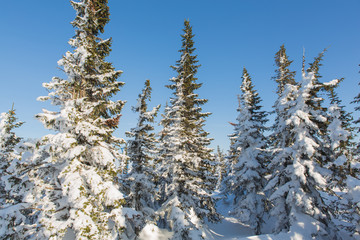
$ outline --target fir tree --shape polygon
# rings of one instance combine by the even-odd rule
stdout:
[[[335,91],[342,79],[338,80],[334,80],[335,83],[331,85],[333,85],[329,90],[329,96],[330,102],[329,113],[328,120],[329,118],[328,133],[330,148],[333,154],[333,161],[329,164],[332,171],[332,177],[331,182],[338,184],[341,188],[341,185],[345,184],[347,175],[351,175],[355,176],[354,171],[351,166],[352,158],[352,151],[354,144],[352,141],[354,137],[352,133],[354,129],[352,126],[353,119],[350,113],[346,112],[343,105],[341,105],[341,101],[337,95]]]
[[[359,104],[360,102],[360,92],[354,99],[351,103],[354,104]],[[357,144],[357,153],[360,153],[360,144]],[[355,124],[359,124],[360,122],[360,117],[358,120],[357,118],[354,122]],[[356,106],[355,109],[355,111],[360,111],[360,106]],[[357,127],[357,132],[360,132],[360,127]],[[360,83],[359,84],[360,86]]]
[[[151,221],[154,217],[154,211],[155,207],[154,203],[155,189],[154,180],[155,176],[154,167],[154,156],[157,155],[155,133],[149,133],[155,129],[151,124],[154,122],[154,118],[159,110],[160,106],[155,107],[149,112],[147,106],[147,101],[150,101],[152,88],[151,90],[149,79],[145,83],[145,87],[139,96],[137,105],[133,107],[133,111],[139,114],[137,126],[130,131],[125,134],[133,139],[128,141],[128,148],[127,153],[132,166],[132,168],[126,179],[129,194],[129,198],[127,200],[127,205],[142,214],[142,219],[140,219],[140,226],[135,226],[135,234],[138,235],[145,223]]]
[[[6,155],[14,152],[15,148],[15,147],[21,140],[21,138],[17,136],[16,135],[13,131],[15,128],[19,128],[24,123],[22,122],[17,122],[17,118],[15,113],[15,109],[13,107],[6,113],[2,113],[1,116],[1,126],[0,124],[1,130],[0,147],[1,149],[2,157],[6,157]],[[9,165],[10,164],[6,161],[1,161],[1,163]]]
[[[282,133],[283,137],[280,141],[275,142],[273,157],[270,167],[272,174],[271,178],[265,189],[267,191],[271,190],[270,200],[273,205],[271,212],[272,216],[277,216],[278,220],[276,225],[275,232],[279,232],[283,230],[290,230],[291,225],[296,224],[297,218],[310,217],[311,221],[315,220],[318,230],[311,233],[314,237],[326,239],[337,239],[336,227],[332,224],[329,210],[325,204],[320,192],[326,191],[326,180],[322,174],[324,170],[322,167],[324,159],[321,150],[324,145],[322,137],[323,131],[321,123],[325,123],[327,119],[321,106],[322,98],[318,98],[316,94],[319,88],[318,75],[318,70],[320,55],[310,66],[308,72],[303,69],[302,76],[302,80],[298,85],[290,84],[285,85],[284,90],[275,104],[276,111],[279,115],[274,130],[276,135],[280,136]]]
[[[239,124],[231,122],[228,122],[234,127],[234,131],[233,133],[228,135],[228,136],[230,140],[230,146],[226,159],[225,173],[222,184],[222,188],[221,191],[224,196],[227,196],[233,193],[232,180],[233,180],[232,171],[235,167],[235,165],[237,162],[239,156],[238,155],[239,153],[236,148],[235,142],[241,131]],[[240,96],[238,96],[238,106],[237,111],[240,111],[241,107],[241,103]]]
[[[112,136],[113,131],[117,128],[123,101],[110,101],[111,97],[118,92],[123,83],[116,80],[122,72],[115,70],[111,63],[104,61],[110,51],[111,39],[104,40],[99,37],[109,20],[109,9],[107,5],[107,0],[81,0],[70,2],[77,13],[76,17],[72,24],[76,29],[76,34],[69,42],[70,46],[74,48],[74,52],[67,52],[58,63],[67,76],[67,80],[55,76],[50,83],[43,84],[50,92],[48,96],[39,98],[39,100],[51,100],[52,104],[61,108],[58,112],[45,110],[36,116],[46,127],[56,132],[43,137],[41,141],[43,151],[48,152],[49,156],[45,158],[38,158],[39,164],[35,180],[38,191],[43,193],[37,200],[37,208],[41,209],[39,223],[44,227],[37,234],[37,238],[57,239],[73,235],[78,239],[117,239],[121,235],[125,225],[125,216],[131,218],[133,212],[123,208],[124,198],[116,179],[124,163],[125,157],[118,152],[118,147],[125,141]]]
[[[17,122],[17,120],[14,107],[7,112],[0,115],[0,180],[1,178],[0,187],[0,201],[1,205],[0,210],[0,239],[24,239],[26,235],[26,223],[27,216],[26,211],[29,207],[29,203],[24,202],[29,185],[28,179],[23,174],[24,167],[21,163],[21,153],[18,148],[21,138],[14,133],[14,129],[20,127],[24,122]]]
[[[322,64],[323,57],[326,49],[318,55],[310,65],[306,71],[313,74],[313,86],[309,93],[310,96],[306,103],[310,107],[310,111],[312,112],[310,117],[313,122],[317,124],[319,131],[318,133],[319,137],[326,141],[327,130],[328,126],[328,122],[326,118],[327,108],[323,106],[324,99],[320,94],[328,89],[327,88],[334,83],[330,82],[326,84],[321,83],[319,79],[322,77],[319,73],[320,68]],[[319,151],[323,156],[323,158],[321,161],[323,165],[329,161],[328,151],[325,146],[320,146]],[[303,62],[305,62],[305,57],[303,57]],[[303,65],[303,71],[305,70]]]
[[[274,107],[273,105],[275,116],[275,121],[272,127],[273,132],[270,137],[271,142],[274,149],[280,148],[280,149],[288,145],[288,137],[285,133],[287,132],[286,129],[279,129],[285,126],[279,123],[282,122],[287,118],[286,113],[288,107],[287,103],[291,98],[291,92],[288,92],[290,96],[284,96],[284,91],[287,84],[295,86],[296,85],[295,78],[295,71],[291,71],[289,68],[293,61],[290,61],[286,53],[286,49],[284,45],[282,45],[279,50],[275,55],[275,63],[277,67],[275,71],[276,75],[274,78],[277,83],[277,87],[278,99]],[[282,101],[282,106],[278,106],[280,98]],[[284,109],[284,105],[286,108]]]
[[[294,80],[295,75],[295,71],[290,71],[289,68],[291,64],[294,61],[290,61],[286,53],[286,49],[284,45],[282,45],[279,50],[275,55],[275,63],[277,67],[276,71],[275,69],[276,75],[274,78],[278,85],[277,91],[278,95],[281,95],[285,88],[286,84],[290,84],[294,85],[295,83],[295,78]]]
[[[240,99],[240,105],[238,109],[239,114],[236,125],[236,136],[232,137],[233,143],[230,147],[236,151],[236,157],[235,162],[231,164],[234,167],[231,169],[228,192],[232,192],[235,196],[234,201],[234,209],[231,213],[240,218],[240,220],[250,225],[258,236],[261,232],[262,217],[264,212],[264,204],[265,196],[262,191],[265,181],[263,177],[265,174],[265,163],[267,159],[265,148],[267,144],[264,135],[265,127],[264,125],[267,121],[265,112],[261,110],[260,104],[261,100],[254,88],[250,77],[245,67],[243,71]]]
[[[173,239],[190,239],[201,238],[205,236],[204,230],[206,227],[204,224],[205,217],[212,221],[218,221],[218,216],[215,207],[210,195],[210,189],[214,185],[216,178],[210,176],[213,165],[211,150],[207,146],[211,143],[207,133],[203,129],[205,118],[211,113],[203,113],[201,106],[208,101],[205,99],[200,99],[194,91],[201,87],[195,76],[198,68],[196,57],[193,53],[195,51],[192,30],[189,21],[185,21],[184,33],[182,36],[181,58],[173,68],[178,73],[177,77],[171,79],[172,84],[166,87],[174,91],[174,96],[170,102],[171,105],[166,109],[166,113],[162,121],[163,129],[161,133],[160,170],[162,177],[165,181],[160,182],[160,188],[164,192],[160,195],[164,197],[162,206],[159,210],[159,215],[168,222],[166,225],[174,232]]]
[[[221,191],[222,185],[223,180],[226,175],[226,167],[227,163],[225,154],[220,148],[220,146],[217,146],[217,151],[215,155],[216,167],[214,173],[217,179],[215,190],[217,190]]]
[[[357,170],[352,167],[357,165],[352,156],[352,151],[354,146],[353,137],[353,129],[352,124],[353,119],[350,113],[346,112],[335,90],[343,79],[337,80],[336,78],[330,86],[326,85],[328,89],[330,102],[329,115],[328,135],[330,148],[332,152],[332,161],[326,166],[331,170],[331,174],[328,179],[328,187],[329,191],[327,193],[329,196],[326,202],[330,207],[336,219],[335,222],[338,228],[350,235],[359,234],[359,230],[355,227],[360,218],[359,211],[359,207],[357,207],[357,201],[351,193],[352,185],[354,181],[359,181],[355,178]]]

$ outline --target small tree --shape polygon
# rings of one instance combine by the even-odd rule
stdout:
[[[352,141],[354,137],[353,137],[352,133],[354,129],[351,124],[353,121],[351,114],[346,112],[344,108],[345,107],[341,105],[341,101],[337,95],[335,91],[337,86],[343,80],[342,79],[338,80],[334,80],[335,82],[332,87],[328,87],[330,102],[331,105],[328,110],[329,114],[328,118],[329,120],[328,131],[328,135],[330,148],[333,153],[333,161],[329,163],[330,168],[332,171],[332,177],[331,182],[335,185],[342,187],[346,182],[347,175],[354,175],[354,171],[351,166],[352,158],[352,150],[355,144]]]
[[[288,117],[287,112],[293,99],[292,93],[293,91],[289,89],[285,89],[287,85],[292,86],[296,86],[297,84],[295,81],[295,71],[289,70],[290,66],[293,61],[290,61],[286,53],[286,49],[283,44],[275,55],[275,63],[277,67],[275,71],[276,75],[274,79],[277,83],[277,88],[278,98],[273,107],[275,115],[275,121],[272,127],[273,132],[270,136],[271,146],[273,148],[273,152],[279,151],[283,148],[289,146],[289,139],[287,127],[283,124]],[[283,91],[287,90],[286,95]]]
[[[216,185],[215,190],[221,191],[223,180],[226,175],[226,168],[227,162],[225,153],[220,149],[220,146],[217,146],[217,151],[215,155],[216,165],[216,167],[214,173],[217,178],[217,182]]]
[[[294,85],[296,83],[294,77],[295,79],[295,71],[291,71],[289,68],[291,64],[293,61],[289,60],[287,55],[286,53],[286,49],[284,45],[282,45],[279,50],[275,55],[275,63],[277,67],[276,71],[275,69],[276,75],[273,79],[275,80],[278,85],[277,92],[279,96],[280,96],[285,89],[286,84],[290,84]]]
[[[330,206],[332,212],[336,220],[335,222],[338,228],[346,232],[350,235],[359,234],[359,229],[355,228],[359,219],[359,209],[356,198],[352,195],[353,183],[359,180],[355,179],[357,170],[352,167],[357,164],[352,155],[354,146],[353,137],[352,117],[350,113],[347,113],[342,105],[340,100],[335,91],[339,84],[343,79],[339,80],[334,80],[331,85],[325,85],[329,93],[330,103],[331,104],[328,110],[328,117],[329,121],[328,130],[328,139],[331,151],[333,156],[332,161],[327,164],[331,174],[328,178],[328,187],[329,191],[327,193],[329,196],[326,203]]]
[[[0,177],[1,181],[0,190],[0,201],[1,205],[0,210],[0,239],[24,239],[27,235],[27,230],[29,227],[29,216],[31,203],[27,197],[32,186],[26,174],[26,164],[22,162],[22,151],[19,147],[19,144],[22,139],[15,134],[13,130],[21,126],[24,122],[17,122],[17,120],[14,108],[13,108],[6,113],[2,113],[0,117]]]
[[[261,234],[261,228],[262,218],[264,211],[264,206],[265,196],[262,190],[265,183],[264,174],[265,176],[265,163],[267,160],[266,152],[265,150],[267,145],[266,140],[263,134],[265,130],[265,124],[267,121],[265,112],[261,110],[260,104],[261,100],[254,88],[250,77],[245,67],[243,71],[241,90],[241,94],[239,98],[239,106],[238,110],[239,114],[236,125],[236,136],[232,137],[233,142],[230,148],[235,150],[236,154],[235,162],[231,164],[233,167],[230,174],[230,183],[228,192],[232,192],[235,196],[234,201],[234,209],[231,213],[238,217],[244,222],[250,225],[254,230],[256,234]]]
[[[150,132],[154,130],[154,127],[150,124],[154,122],[154,118],[159,110],[160,106],[155,107],[149,112],[147,108],[147,101],[150,101],[152,88],[151,90],[149,79],[145,83],[145,87],[140,95],[136,106],[131,109],[139,114],[137,126],[130,131],[125,134],[133,139],[128,141],[128,149],[127,151],[132,168],[128,175],[126,180],[128,188],[129,196],[127,200],[127,205],[142,214],[141,224],[135,228],[137,236],[146,222],[151,221],[154,217],[154,211],[155,207],[154,202],[155,190],[154,179],[155,175],[154,170],[154,157],[157,153],[155,134]]]

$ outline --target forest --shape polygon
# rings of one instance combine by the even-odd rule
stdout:
[[[275,66],[273,79],[277,86],[275,100],[272,109],[264,110],[260,96],[247,69],[243,68],[239,92],[236,121],[232,122],[233,132],[229,134],[230,149],[222,150],[219,146],[215,151],[210,146],[213,140],[205,129],[207,118],[213,113],[202,110],[208,101],[197,93],[204,83],[196,77],[200,64],[197,56],[193,30],[189,19],[184,20],[178,59],[172,67],[175,75],[165,87],[173,93],[166,103],[149,107],[152,92],[151,81],[146,80],[132,110],[137,116],[130,130],[120,125],[125,100],[113,100],[125,83],[120,81],[122,72],[106,60],[111,51],[112,39],[101,37],[110,18],[108,0],[79,0],[70,2],[77,15],[71,23],[76,33],[69,41],[70,48],[57,63],[67,78],[53,77],[50,82],[42,83],[49,95],[37,97],[39,101],[49,101],[57,111],[44,109],[35,116],[50,133],[39,138],[24,138],[14,132],[24,124],[17,116],[16,103],[0,116],[0,239],[129,239],[172,239],[176,240],[225,239],[360,239],[360,147],[357,136],[360,121],[346,110],[337,92],[344,79],[322,81],[320,71],[327,48],[309,62],[303,57],[301,69],[295,72],[284,44],[274,55]],[[117,137],[113,132],[120,129],[126,132],[127,140]],[[360,110],[360,94],[353,98],[356,112]],[[154,125],[156,116],[161,118],[159,132]]]

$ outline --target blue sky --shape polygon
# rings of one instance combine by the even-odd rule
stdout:
[[[354,105],[349,104],[360,91],[359,81],[360,47],[360,16],[358,12],[360,8],[360,1],[356,0],[307,0],[303,1],[297,0],[225,0],[221,1],[203,0],[192,1],[188,0],[178,1],[160,0],[156,1],[142,0],[131,1],[109,0],[111,19],[102,38],[113,37],[113,50],[108,59],[116,68],[124,71],[119,80],[127,83],[115,98],[127,101],[116,135],[123,137],[125,131],[136,125],[136,116],[130,110],[142,88],[146,79],[150,79],[153,87],[152,106],[159,104],[165,105],[172,92],[164,87],[175,74],[170,68],[179,58],[179,50],[184,19],[189,19],[193,28],[196,51],[201,65],[197,76],[204,86],[198,92],[200,97],[210,99],[203,109],[213,113],[207,120],[206,129],[214,139],[213,146],[219,145],[226,150],[228,143],[227,135],[232,132],[232,127],[227,123],[236,119],[237,96],[241,79],[242,68],[246,67],[263,101],[264,109],[270,111],[276,97],[276,83],[271,79],[274,74],[274,55],[281,45],[285,44],[290,59],[295,60],[291,68],[298,72],[301,68],[302,51],[304,47],[308,63],[324,48],[328,48],[320,71],[324,81],[345,77],[338,93],[349,111],[353,111]],[[41,83],[50,81],[53,76],[63,76],[56,63],[65,52],[71,50],[67,42],[74,34],[74,30],[70,24],[76,13],[67,1],[54,0],[50,1],[40,0],[35,1],[19,0],[17,1],[3,1],[1,6],[0,27],[1,36],[0,41],[1,52],[0,61],[0,112],[8,111],[14,101],[19,119],[26,122],[17,133],[24,137],[41,137],[49,132],[33,117],[44,108],[57,110],[47,103],[35,101],[38,96],[48,95]],[[360,115],[355,113],[357,119]]]

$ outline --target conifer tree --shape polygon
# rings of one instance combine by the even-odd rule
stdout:
[[[282,124],[287,118],[286,113],[288,106],[287,105],[291,98],[291,91],[288,91],[289,96],[284,96],[285,87],[288,85],[296,86],[295,75],[296,72],[289,69],[292,62],[289,58],[286,53],[286,49],[283,44],[275,55],[275,63],[277,67],[275,71],[276,75],[274,79],[277,83],[277,89],[278,99],[274,106],[273,105],[275,116],[275,121],[272,127],[273,132],[270,136],[271,143],[271,147],[274,148],[273,151],[276,151],[276,149],[280,149],[288,145],[288,140],[289,136],[286,135],[286,130],[286,126]],[[278,105],[281,98],[283,102],[281,106]]]
[[[281,141],[277,141],[274,149],[273,158],[270,167],[272,174],[271,178],[265,189],[267,191],[272,191],[269,199],[273,205],[271,212],[272,216],[277,216],[278,220],[276,225],[275,232],[279,232],[283,230],[289,230],[292,225],[296,224],[298,218],[308,218],[308,221],[315,221],[316,225],[318,229],[311,233],[313,237],[321,239],[336,239],[338,236],[335,227],[331,221],[331,216],[329,211],[320,192],[326,190],[326,181],[322,174],[323,153],[318,151],[323,147],[322,130],[320,123],[326,122],[327,119],[322,110],[320,102],[323,100],[316,96],[319,87],[318,76],[319,57],[315,59],[306,72],[303,68],[302,75],[302,80],[298,85],[290,84],[285,85],[284,90],[275,104],[276,112],[281,114],[275,128],[275,134],[279,135],[283,134]]]
[[[161,105],[156,106],[150,111],[148,112],[147,101],[150,101],[152,88],[150,86],[150,82],[148,79],[145,83],[145,87],[139,95],[138,101],[136,106],[131,109],[139,114],[137,126],[131,129],[131,131],[125,134],[133,139],[128,141],[128,149],[127,151],[132,168],[126,179],[127,185],[129,189],[129,196],[127,200],[127,205],[142,214],[142,219],[140,219],[140,226],[135,226],[135,234],[138,235],[145,223],[151,221],[154,217],[154,211],[155,207],[154,203],[155,189],[154,180],[155,176],[154,167],[154,157],[157,153],[155,134],[150,132],[155,128],[151,125],[154,121],[154,119]]]
[[[216,187],[215,190],[220,190],[221,192],[222,184],[223,180],[226,175],[226,167],[227,163],[225,154],[220,148],[220,146],[217,146],[217,151],[215,155],[216,167],[214,173],[217,179]]]
[[[333,155],[332,160],[327,166],[331,170],[331,174],[328,178],[328,192],[329,196],[326,202],[329,205],[336,220],[335,223],[338,228],[350,235],[359,234],[359,229],[353,226],[358,225],[357,221],[360,219],[358,202],[351,192],[353,182],[356,181],[356,174],[357,170],[352,167],[357,165],[355,160],[352,155],[354,145],[353,138],[353,129],[352,124],[353,119],[350,113],[346,112],[335,90],[343,79],[338,80],[334,80],[334,84],[327,86],[329,94],[330,104],[328,116],[329,121],[328,130],[329,145]]]
[[[236,128],[237,135],[233,137],[233,143],[230,147],[236,151],[236,157],[235,162],[230,165],[234,166],[231,170],[230,177],[229,191],[235,195],[234,202],[234,207],[232,214],[238,217],[242,221],[250,225],[257,235],[261,233],[261,228],[262,218],[264,211],[264,206],[265,196],[262,190],[265,183],[264,174],[265,176],[265,163],[267,160],[267,155],[265,150],[267,145],[266,140],[263,134],[265,130],[265,124],[267,121],[265,112],[261,110],[260,104],[261,100],[256,91],[247,70],[244,68],[243,72],[241,90],[240,101],[238,110],[239,114],[235,128]]]
[[[27,208],[29,208],[29,203],[24,202],[26,195],[26,190],[28,190],[30,184],[23,172],[24,168],[20,161],[22,157],[18,147],[19,144],[22,139],[14,133],[14,129],[20,127],[24,122],[17,122],[17,120],[14,107],[7,112],[0,115],[0,192],[0,239],[24,239],[26,235],[27,214],[26,213]]]
[[[16,135],[13,131],[15,128],[19,128],[24,123],[22,122],[17,122],[17,118],[16,115],[15,110],[13,107],[6,113],[2,113],[1,116],[1,126],[0,124],[1,130],[0,142],[1,152],[1,158],[5,157],[9,154],[13,153],[15,151],[15,147],[21,140],[21,138],[17,136]],[[9,165],[9,162],[5,161],[1,161],[1,163],[5,165],[5,167]]]
[[[164,181],[160,182],[160,189],[165,192],[161,193],[164,198],[159,211],[160,217],[165,218],[166,224],[174,232],[173,239],[194,239],[204,237],[206,227],[204,224],[205,217],[212,221],[218,221],[218,216],[215,207],[210,195],[210,190],[216,181],[216,177],[211,177],[210,171],[213,166],[213,161],[211,153],[212,150],[207,147],[210,143],[207,132],[203,130],[205,119],[211,113],[203,113],[201,106],[208,101],[205,99],[200,99],[194,91],[201,87],[195,76],[198,68],[195,52],[192,29],[188,20],[184,21],[185,26],[182,38],[181,58],[173,68],[178,73],[177,77],[171,79],[172,83],[166,87],[174,91],[174,96],[170,101],[170,105],[165,111],[166,114],[162,121],[163,129],[160,134],[161,138],[160,150],[160,172]]]
[[[224,196],[227,196],[233,193],[232,180],[232,170],[236,166],[234,166],[237,162],[238,156],[239,158],[238,153],[239,153],[236,148],[235,142],[241,131],[240,127],[237,123],[229,122],[234,128],[234,132],[233,133],[228,135],[228,136],[230,140],[230,145],[228,153],[226,157],[225,175],[222,183],[222,187],[221,191]],[[241,108],[241,103],[240,96],[238,96],[238,106],[237,110],[238,112]]]
[[[360,92],[354,99],[351,103],[353,104],[357,104],[359,105],[360,101]],[[360,143],[358,143],[356,147],[357,147],[357,154],[359,154],[360,152]],[[359,124],[360,122],[360,117],[359,119],[355,119],[354,123],[357,124]],[[360,106],[357,106],[355,107],[355,111],[360,111]],[[360,132],[360,127],[357,127],[357,132]],[[359,84],[360,86],[360,83]]]
[[[107,0],[81,0],[70,2],[77,14],[72,24],[76,30],[76,34],[69,42],[70,46],[74,48],[73,52],[67,52],[58,63],[67,76],[67,80],[55,76],[51,82],[42,85],[50,91],[48,96],[39,98],[39,100],[51,100],[52,104],[60,108],[58,112],[46,110],[36,116],[46,127],[56,132],[45,136],[41,140],[41,148],[50,155],[46,158],[38,158],[39,164],[35,180],[38,191],[44,193],[37,198],[37,208],[41,210],[39,214],[39,224],[44,227],[37,234],[37,238],[58,239],[73,236],[77,239],[117,239],[122,234],[125,224],[125,217],[131,218],[132,212],[122,207],[124,200],[123,194],[119,190],[117,178],[119,170],[123,167],[125,156],[120,154],[118,147],[125,141],[112,136],[113,131],[117,128],[121,110],[125,102],[109,100],[119,89],[124,83],[116,81],[122,71],[116,71],[112,65],[104,59],[110,54],[111,39],[104,40],[99,37],[109,20],[109,9],[107,5]]]
[[[324,56],[326,49],[316,57],[315,57],[313,62],[309,64],[310,66],[306,71],[313,74],[313,86],[310,92],[310,96],[306,103],[309,106],[311,111],[313,112],[310,117],[313,122],[316,123],[319,129],[318,135],[320,139],[321,137],[325,143],[326,139],[328,124],[328,122],[326,118],[328,109],[323,106],[324,100],[325,99],[321,96],[321,92],[325,91],[332,88],[331,86],[337,82],[335,81],[331,81],[328,83],[321,83],[319,78],[323,77],[319,74],[319,70],[322,65],[323,56]],[[323,160],[321,161],[323,165],[327,163],[330,160],[327,151],[326,146],[320,146],[319,151],[323,156]],[[305,62],[305,57],[303,57],[303,62]]]
[[[333,154],[333,161],[329,164],[332,171],[332,178],[330,182],[338,184],[341,188],[341,185],[345,184],[347,175],[354,175],[354,171],[351,166],[352,158],[352,149],[354,145],[352,141],[354,137],[353,137],[352,133],[354,129],[351,124],[353,121],[351,114],[346,112],[343,105],[341,105],[341,101],[337,95],[335,91],[342,79],[338,80],[334,80],[338,82],[332,86],[329,90],[329,97],[331,106],[329,108],[329,117],[328,115],[329,122],[328,129],[328,133],[330,148]]]
[[[286,53],[286,49],[284,45],[282,45],[279,50],[275,55],[275,63],[277,67],[276,71],[275,69],[276,75],[274,78],[278,85],[277,91],[278,95],[281,95],[285,88],[286,84],[290,84],[295,85],[295,71],[290,71],[289,67],[293,61],[289,60],[287,55]]]

